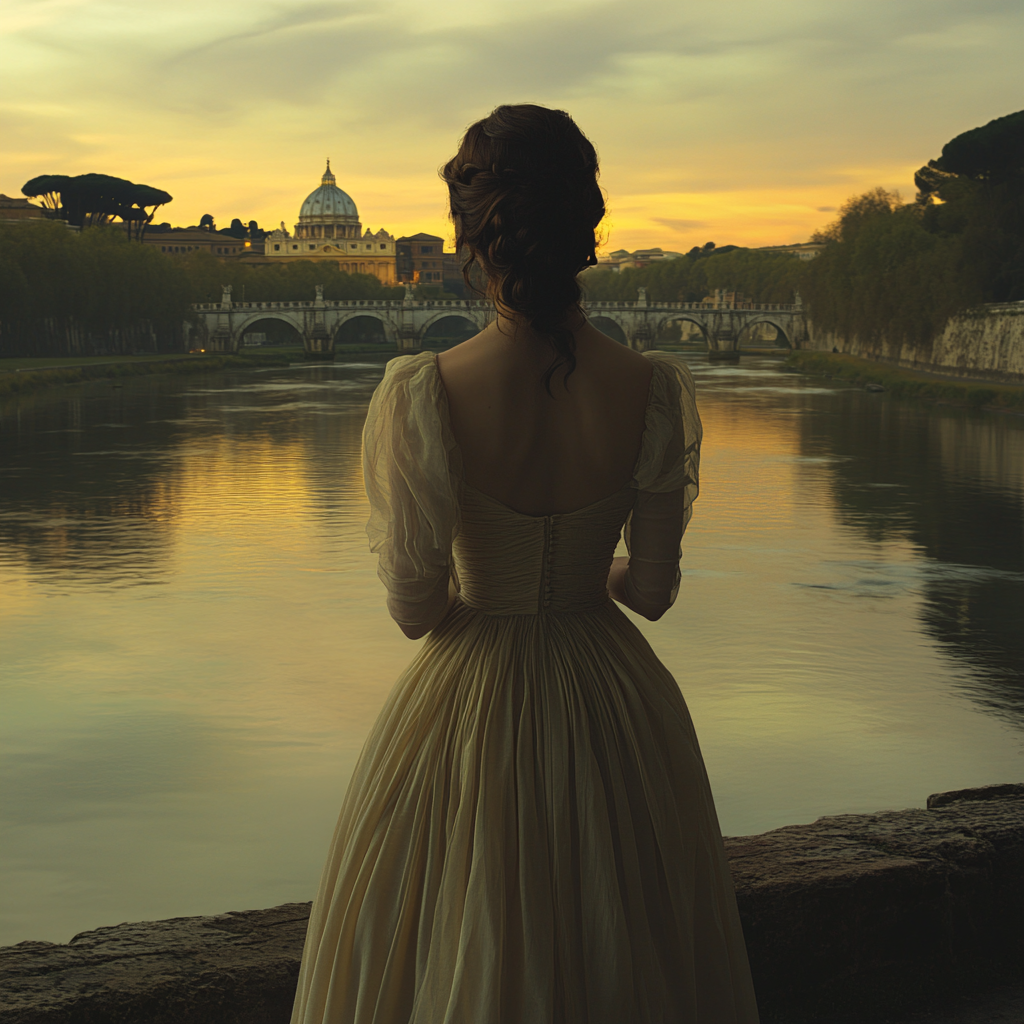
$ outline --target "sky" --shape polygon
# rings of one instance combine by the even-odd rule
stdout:
[[[568,110],[598,148],[609,211],[603,230],[603,251],[653,246],[682,251],[708,242],[754,246],[803,242],[851,196],[880,185],[913,197],[913,173],[958,133],[1024,107],[1024,4],[1016,0],[459,0],[430,4],[408,0],[5,0],[0,5],[0,192],[19,196],[23,182],[40,173],[108,173],[165,189],[175,197],[156,217],[184,227],[210,212],[222,227],[234,217],[292,228],[303,198],[318,185],[328,156],[340,186],[355,199],[364,226],[401,235],[425,230],[451,239],[438,169],[454,151],[465,127],[501,102],[533,102]]]

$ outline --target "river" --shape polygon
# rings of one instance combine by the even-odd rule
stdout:
[[[366,407],[382,362],[219,373],[202,378],[159,376],[60,388],[8,401],[0,415],[0,871],[0,944],[29,939],[64,941],[80,930],[118,922],[254,908],[311,898],[355,756],[391,684],[416,649],[388,619],[366,540],[358,442]],[[727,366],[693,356],[705,433],[701,493],[687,537],[679,603],[660,622],[640,625],[681,685],[695,718],[725,834],[746,834],[830,814],[922,805],[929,792],[1024,779],[1024,419],[902,403],[846,385],[779,372],[777,361],[749,357]]]

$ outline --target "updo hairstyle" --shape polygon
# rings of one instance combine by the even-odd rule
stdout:
[[[498,106],[490,115],[468,127],[455,156],[440,171],[448,187],[457,251],[463,255],[463,276],[468,288],[477,292],[470,275],[476,264],[488,280],[488,293],[500,314],[524,321],[534,332],[549,339],[555,356],[543,379],[548,392],[553,374],[563,366],[565,381],[576,367],[573,321],[582,316],[581,289],[576,277],[584,268],[597,264],[595,230],[605,214],[604,196],[598,184],[598,161],[595,149],[567,113],[531,104]]]

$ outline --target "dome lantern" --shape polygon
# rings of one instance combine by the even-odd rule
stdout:
[[[355,204],[351,197],[337,186],[335,177],[328,162],[320,186],[307,196],[300,209],[299,220],[300,224],[333,224],[340,223],[354,225],[358,220],[358,212]]]

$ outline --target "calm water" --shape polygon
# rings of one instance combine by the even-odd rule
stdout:
[[[91,384],[37,394],[8,405],[0,418],[0,636],[2,699],[2,944],[29,938],[65,941],[77,931],[115,922],[258,907],[311,898],[353,761],[387,690],[415,649],[388,620],[363,531],[366,510],[358,459],[361,424],[381,363]],[[726,834],[750,833],[827,814],[921,805],[930,792],[1024,778],[1024,418],[921,409],[842,385],[782,373],[767,359],[719,367],[693,359],[706,433],[700,501],[685,542],[684,583],[678,604],[661,622],[641,626],[680,682],[695,718]]]

